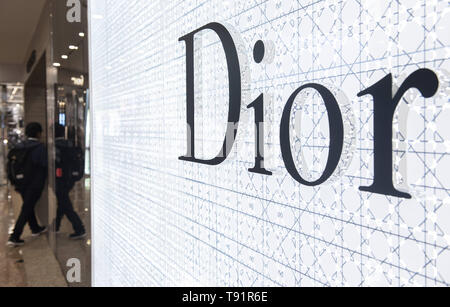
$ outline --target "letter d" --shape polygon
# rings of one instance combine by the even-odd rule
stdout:
[[[218,165],[226,160],[234,144],[237,133],[240,118],[241,98],[241,74],[238,53],[231,34],[224,26],[218,23],[210,23],[180,38],[179,41],[184,41],[186,45],[187,103],[187,122],[188,126],[187,143],[187,155],[179,158],[181,160],[203,164],[212,165]],[[228,69],[229,87],[229,106],[227,130],[221,150],[215,158],[208,160],[195,159],[195,108],[194,49],[194,35],[205,30],[213,30],[218,36],[221,41],[226,57]]]

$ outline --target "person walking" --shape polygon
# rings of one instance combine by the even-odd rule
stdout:
[[[31,123],[27,125],[25,133],[27,138],[23,143],[17,144],[8,155],[8,176],[10,180],[22,197],[23,203],[20,214],[17,220],[14,230],[9,239],[7,245],[15,247],[23,245],[25,243],[21,238],[25,225],[28,223],[34,237],[35,237],[47,232],[48,228],[39,225],[35,214],[35,207],[41,196],[44,189],[47,175],[47,151],[44,145],[40,141],[43,130],[39,123]]]

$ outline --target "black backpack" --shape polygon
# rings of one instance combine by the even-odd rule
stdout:
[[[55,163],[56,169],[56,176],[57,180],[63,180],[69,183],[74,183],[80,180],[84,177],[84,169],[85,165],[84,156],[82,149],[78,146],[73,146],[70,142],[66,141],[56,142],[56,159]]]
[[[39,143],[29,146],[25,146],[21,144],[17,146],[10,150],[8,154],[7,168],[7,172],[8,178],[12,185],[18,190],[25,187],[30,180],[31,175],[33,166],[32,164],[31,153],[34,149],[40,145]]]

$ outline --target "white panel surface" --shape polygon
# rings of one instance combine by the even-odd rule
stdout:
[[[93,265],[95,286],[337,286],[450,286],[450,113],[448,72],[450,68],[450,8],[447,0],[374,1],[274,0],[233,1],[213,0],[95,0],[90,2],[93,127]],[[241,118],[236,144],[226,162],[215,167],[180,161],[179,157],[186,153],[186,46],[179,38],[213,21],[227,25],[241,49],[241,66],[249,72],[243,86]],[[348,154],[349,164],[335,180],[316,187],[302,186],[288,174],[281,156],[279,130],[282,111],[288,99],[297,88],[311,82],[322,84],[336,92],[341,107],[350,106],[347,120],[355,134]],[[398,87],[408,75],[421,68],[432,69],[440,78],[439,93],[426,100],[415,90],[408,91],[394,119],[394,165],[396,186],[405,188],[412,196],[411,200],[363,192],[358,187],[370,185],[374,176],[373,157],[373,101],[369,95],[358,99],[357,94],[391,73]],[[228,80],[224,52],[215,33],[206,32],[197,43],[196,102],[196,151],[199,157],[212,158],[220,148],[226,126],[228,95]],[[293,112],[291,147],[298,166],[304,160],[312,180],[321,175],[327,158],[329,138],[327,114],[321,100],[315,97],[296,100]],[[254,113],[246,107],[262,93],[266,94],[265,130],[266,167],[274,173],[272,177],[247,172],[254,164]],[[275,46],[273,62],[256,64],[253,59],[253,46],[258,39]]]

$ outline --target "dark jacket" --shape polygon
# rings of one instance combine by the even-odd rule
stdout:
[[[56,178],[56,188],[59,192],[59,190],[70,191],[73,187],[75,183],[74,181],[70,179],[67,175],[69,168],[70,170],[70,165],[67,164],[67,149],[73,148],[73,144],[71,141],[60,138],[55,138],[55,151],[56,149],[55,158],[55,163],[56,169],[61,168],[64,175],[60,178],[57,173]]]
[[[37,140],[29,139],[25,141],[16,145],[16,148],[28,148],[33,147],[30,155],[32,162],[32,169],[30,174],[30,178],[25,189],[29,189],[31,187],[38,189],[42,189],[44,188],[47,175],[48,163],[47,151],[44,145]]]

